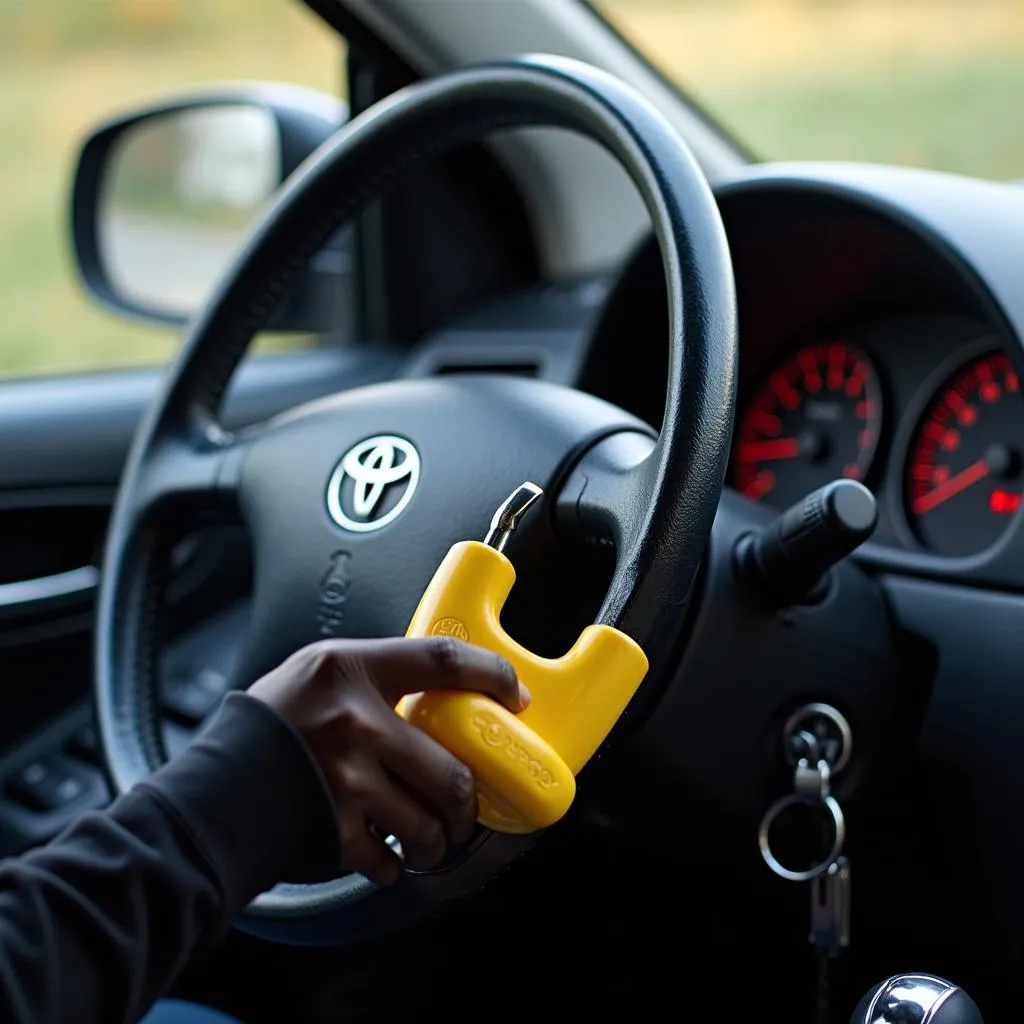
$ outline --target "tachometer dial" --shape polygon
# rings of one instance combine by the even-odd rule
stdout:
[[[747,497],[782,509],[839,476],[864,481],[868,474],[878,445],[882,422],[882,394],[877,375],[868,357],[859,349],[839,341],[807,345],[773,369],[744,412],[738,426],[732,460],[732,483]]]
[[[1020,505],[1024,464],[1024,411],[1018,374],[1007,355],[997,352],[981,356],[968,364],[945,383],[926,411],[911,441],[904,484],[907,518],[920,543],[930,550],[945,556],[966,556],[986,550],[1000,538]]]

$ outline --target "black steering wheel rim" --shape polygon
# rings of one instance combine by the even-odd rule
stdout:
[[[152,510],[201,493],[206,501],[234,488],[245,454],[220,427],[217,417],[227,386],[249,344],[300,269],[329,236],[406,168],[497,130],[528,126],[565,127],[597,141],[616,157],[636,184],[647,207],[663,254],[669,301],[669,382],[663,428],[648,457],[628,470],[631,486],[609,512],[610,531],[619,549],[617,568],[598,619],[621,628],[644,646],[656,677],[682,628],[682,609],[693,585],[721,494],[733,421],[737,349],[735,296],[728,247],[717,207],[703,174],[672,126],[635,90],[593,67],[560,58],[528,57],[456,72],[400,91],[347,125],[294,175],[260,223],[196,321],[162,387],[136,432],[110,523],[98,604],[95,651],[95,689],[102,742],[114,788],[123,793],[165,761],[155,684],[156,626],[161,584]],[[369,882],[351,875],[314,886],[281,885],[251,903],[242,922],[262,931],[273,921],[279,935],[298,922],[301,942],[337,938],[338,922],[326,923],[325,913],[344,911],[345,926],[358,933],[373,927]],[[524,847],[523,840],[499,836],[487,856],[477,856],[444,878],[421,879],[411,894],[378,893],[376,907],[397,901],[410,913],[477,886]],[[627,417],[594,413],[593,400],[583,416],[608,420],[583,432],[576,452],[579,487],[588,486],[585,449],[614,431],[640,429]],[[565,401],[543,395],[535,401]]]

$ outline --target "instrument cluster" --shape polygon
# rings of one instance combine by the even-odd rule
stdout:
[[[874,491],[881,507],[877,542],[948,558],[969,558],[987,553],[1000,541],[1019,512],[1024,481],[1024,397],[1015,359],[985,325],[960,317],[931,316],[901,319],[817,336],[770,354],[755,367],[741,367],[741,394],[728,482],[749,498],[780,510],[838,476],[858,480]]]

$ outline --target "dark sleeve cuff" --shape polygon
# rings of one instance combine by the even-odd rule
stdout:
[[[209,861],[224,889],[227,912],[233,915],[260,893],[280,882],[311,883],[338,876],[340,869],[340,845],[333,797],[320,769],[296,729],[263,702],[240,691],[228,695],[208,728],[177,758],[139,785],[155,791],[174,811]]]

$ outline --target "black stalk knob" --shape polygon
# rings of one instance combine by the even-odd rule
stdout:
[[[877,501],[868,489],[856,481],[840,479],[818,489],[784,512],[762,529],[742,536],[737,547],[737,565],[742,577],[766,599],[780,607],[817,600],[822,596],[828,571],[868,539],[878,523]]]

